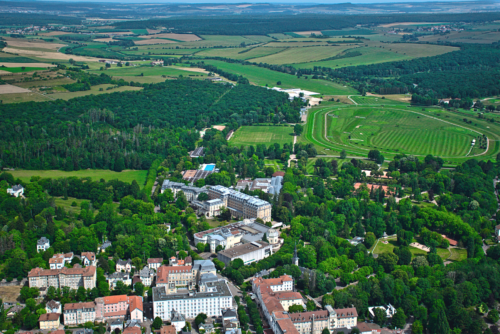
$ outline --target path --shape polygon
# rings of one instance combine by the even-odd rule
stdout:
[[[308,300],[312,300],[315,304],[317,307],[321,309],[322,307],[322,306],[319,302],[319,301],[315,299],[308,295],[306,295],[306,297]]]
[[[356,105],[358,105],[358,103],[356,103],[352,98],[351,100],[351,96],[352,96],[354,95],[350,95],[349,94],[348,99],[351,101]]]

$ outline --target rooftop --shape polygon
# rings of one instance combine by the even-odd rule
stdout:
[[[70,310],[85,309],[91,309],[95,308],[95,303],[93,302],[81,302],[79,303],[68,303],[64,305],[64,310],[65,312]]]
[[[29,272],[28,277],[49,276],[59,275],[60,274],[73,275],[94,276],[96,272],[96,266],[89,266],[85,268],[68,268],[64,267],[60,269],[50,269],[34,268]]]
[[[220,251],[218,254],[224,256],[228,258],[233,258],[241,256],[269,246],[271,245],[267,243],[262,241],[256,241],[250,243],[244,244],[225,250]]]
[[[233,297],[225,281],[218,281],[216,282],[211,282],[207,283],[207,287],[214,288],[217,290],[214,292],[190,292],[171,294],[166,294],[164,286],[160,287],[153,287],[153,301],[163,301],[170,300],[189,299],[209,298],[224,297]]]
[[[54,321],[59,319],[60,315],[59,313],[48,313],[40,315],[39,320],[40,321]]]

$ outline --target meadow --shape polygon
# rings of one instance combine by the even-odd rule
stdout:
[[[114,85],[108,84],[102,84],[100,85],[92,86],[90,90],[85,91],[69,92],[63,92],[46,95],[52,99],[59,99],[68,100],[77,97],[85,96],[90,95],[96,95],[113,93],[117,92],[132,91],[142,90],[142,87],[122,86],[118,87],[114,87]],[[111,87],[112,89],[107,90]]]
[[[230,138],[229,144],[233,146],[250,145],[265,144],[267,146],[272,143],[279,143],[280,145],[293,143],[293,127],[273,126],[242,126],[236,131],[231,139]]]
[[[324,59],[336,56],[345,50],[353,47],[345,45],[341,46],[317,46],[303,47],[289,48],[279,53],[259,58],[254,58],[251,62],[273,64],[288,64],[318,61]]]
[[[317,79],[311,79],[310,75],[307,79],[305,77],[297,78],[296,76],[283,73],[256,66],[244,65],[213,60],[205,60],[204,63],[214,65],[226,71],[244,76],[252,83],[261,86],[265,86],[266,84],[270,87],[277,86],[277,82],[281,81],[281,88],[302,88],[302,89],[316,92],[327,95],[347,95],[356,94],[357,92],[354,88],[347,86],[343,86],[339,84],[329,81]]]
[[[100,170],[96,169],[92,170],[88,169],[89,170],[82,170],[69,172],[58,170],[21,170],[7,171],[10,173],[17,179],[18,178],[25,182],[30,182],[31,176],[39,176],[43,178],[54,178],[71,177],[75,176],[80,178],[85,177],[91,177],[95,181],[102,179],[107,181],[117,179],[124,182],[130,183],[135,179],[142,188],[146,181],[147,171],[145,170],[125,170],[121,172],[117,172],[109,170]]]

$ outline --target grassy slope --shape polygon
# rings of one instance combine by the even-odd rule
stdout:
[[[299,79],[295,76],[255,66],[250,66],[211,60],[206,60],[205,63],[211,64],[216,66],[219,68],[232,73],[240,74],[249,79],[254,84],[262,86],[268,85],[270,87],[274,87],[278,81],[281,81],[281,88],[301,88],[307,90],[318,92],[322,94],[333,95],[345,95],[356,94],[356,91],[351,87],[343,87],[343,86],[329,81],[319,80],[308,79],[302,78]]]

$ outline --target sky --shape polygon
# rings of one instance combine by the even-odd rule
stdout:
[[[150,3],[166,3],[164,4],[173,3],[178,4],[182,3],[189,4],[216,3],[220,4],[229,3],[233,4],[240,3],[271,3],[280,4],[278,3],[287,4],[330,4],[345,3],[362,4],[385,3],[414,3],[433,2],[437,2],[438,0],[431,1],[427,0],[413,0],[409,1],[399,0],[350,0],[346,1],[330,0],[313,1],[301,0],[289,0],[285,1],[281,0],[253,0],[249,1],[227,0],[183,0],[179,1],[151,0],[84,0],[88,2],[103,2],[126,3],[141,3],[145,4]],[[440,3],[449,2],[469,1],[467,0],[439,0]],[[82,0],[60,0],[58,1],[75,2],[82,2]]]

